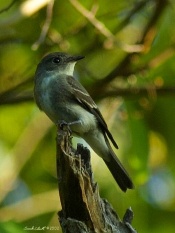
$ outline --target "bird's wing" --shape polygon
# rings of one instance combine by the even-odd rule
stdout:
[[[81,104],[81,106],[87,110],[95,116],[102,129],[103,133],[106,133],[108,137],[116,148],[118,149],[118,146],[109,130],[108,129],[107,125],[102,115],[97,106],[91,97],[83,86],[71,76],[67,76],[67,81],[68,83],[71,87],[72,93],[75,97],[77,101]]]

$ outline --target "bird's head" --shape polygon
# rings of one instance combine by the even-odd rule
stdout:
[[[51,53],[45,56],[38,65],[37,67],[36,74],[38,73],[45,72],[55,72],[58,74],[73,75],[74,67],[77,61],[84,58],[84,56],[75,56],[60,52],[54,52],[56,53]]]

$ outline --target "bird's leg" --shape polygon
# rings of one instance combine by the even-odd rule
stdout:
[[[72,125],[81,124],[81,121],[79,120],[71,122],[69,122],[69,123],[63,120],[58,124],[61,130],[64,130],[64,127],[68,127],[67,128],[70,134],[72,134],[72,131],[70,127]]]
[[[69,122],[68,124],[67,122],[63,120],[57,124],[61,130],[64,130],[65,126],[66,128],[69,132],[71,135],[72,133],[72,132],[69,126]]]
[[[65,121],[63,120],[60,122],[56,124],[60,127],[61,131],[62,130],[65,128],[63,127],[68,125],[69,124]]]
[[[79,120],[71,122],[68,123],[69,126],[79,124],[81,124],[81,121]]]

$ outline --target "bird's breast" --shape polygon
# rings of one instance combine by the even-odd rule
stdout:
[[[35,83],[35,87],[34,92],[36,102],[40,109],[45,112],[52,121],[55,122],[56,118],[55,105],[58,103],[54,102],[54,99],[52,99],[56,97],[54,97],[55,87],[55,82],[54,77],[50,76],[52,77],[44,77],[44,78],[39,80],[39,81]],[[59,90],[58,88],[58,92],[59,94]]]
[[[45,112],[50,119],[56,124],[60,122],[60,121],[64,121],[68,123],[79,121],[80,123],[71,126],[72,131],[76,133],[76,134],[80,136],[96,127],[97,121],[96,123],[96,119],[93,114],[88,111],[89,110],[84,109],[76,99],[71,92],[71,90],[67,89],[70,87],[65,85],[64,80],[59,80],[59,81],[53,77],[48,77],[50,78],[44,78],[41,83],[37,83],[35,86],[35,98],[38,105],[41,110]]]

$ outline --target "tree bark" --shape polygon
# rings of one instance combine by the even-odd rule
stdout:
[[[57,136],[57,169],[58,183],[61,203],[62,209],[58,214],[60,223],[63,233],[100,233],[104,232],[111,233],[137,233],[132,227],[131,222],[133,218],[133,213],[130,207],[125,214],[122,222],[119,218],[117,214],[107,200],[100,198],[99,191],[97,183],[93,179],[93,174],[91,168],[90,157],[90,153],[87,148],[80,144],[77,145],[77,150],[73,149],[71,141],[71,134],[68,128],[66,129],[59,129]]]

